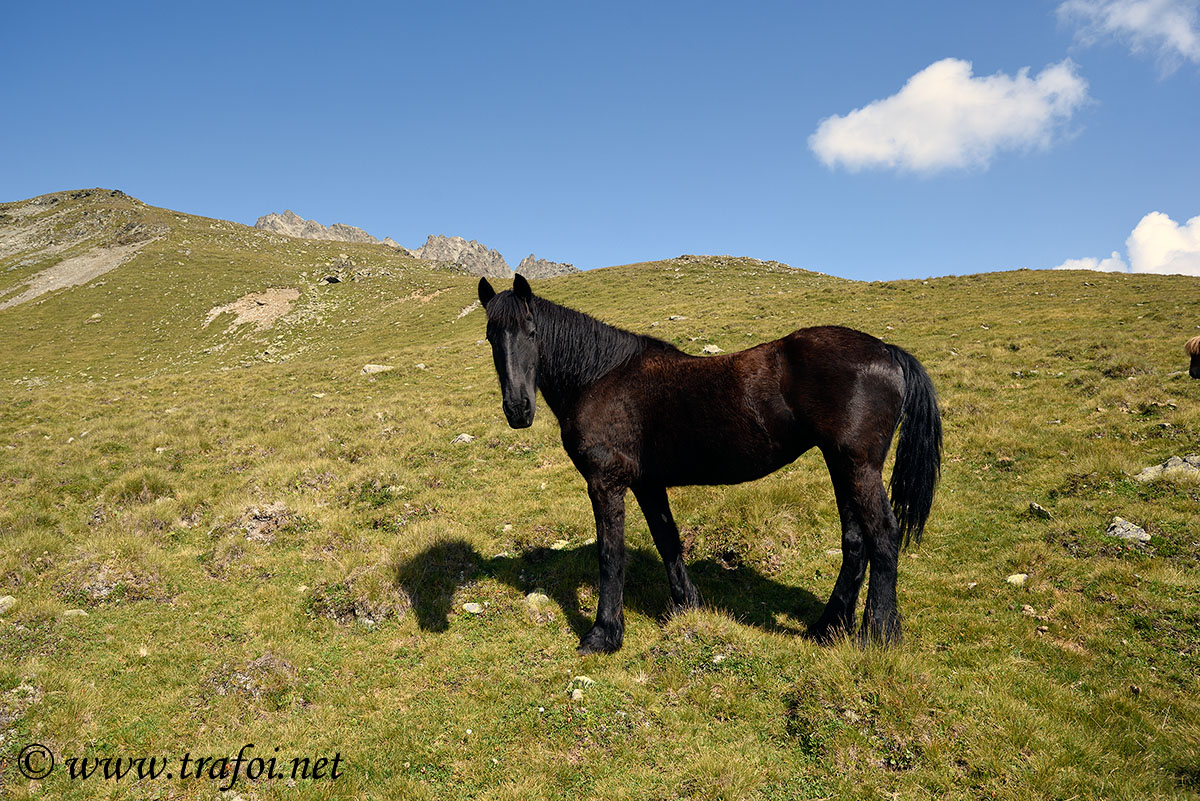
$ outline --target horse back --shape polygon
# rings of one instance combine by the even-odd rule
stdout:
[[[740,352],[699,358],[673,349],[649,349],[637,359],[599,380],[580,399],[576,413],[563,427],[563,443],[583,473],[612,472],[618,480],[668,485],[737,483],[758,478],[782,467],[814,445],[836,447],[864,434],[885,452],[898,417],[901,380],[886,345],[873,337],[844,327],[808,328]],[[878,396],[885,400],[883,413],[862,414],[879,406]]]

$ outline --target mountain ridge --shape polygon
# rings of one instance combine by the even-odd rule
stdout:
[[[511,278],[514,272],[500,253],[475,240],[468,240],[462,237],[430,234],[423,245],[414,249],[405,249],[390,237],[378,239],[361,228],[341,223],[335,223],[329,226],[302,217],[289,209],[281,213],[272,213],[259,217],[254,228],[303,239],[381,244],[409,253],[420,259],[459,265],[473,275],[494,278]],[[520,265],[517,271],[531,279],[546,278],[580,271],[571,264],[538,259],[531,253]]]
[[[273,213],[260,216],[253,227],[297,238],[366,243],[380,243],[380,240],[360,228],[342,223],[334,223],[329,226],[301,217],[288,209],[281,214]]]

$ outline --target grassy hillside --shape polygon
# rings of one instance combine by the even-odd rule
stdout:
[[[65,248],[49,253],[44,237],[0,258],[0,297],[77,251],[134,238],[143,243],[131,260],[90,283],[0,310],[0,593],[16,600],[0,617],[0,796],[7,798],[806,799],[811,798],[1168,798],[1200,793],[1200,483],[1133,481],[1140,468],[1200,450],[1200,382],[1188,380],[1182,342],[1197,331],[1196,278],[1029,271],[916,281],[861,284],[754,260],[702,256],[606,269],[535,283],[535,292],[698,353],[710,342],[729,352],[810,324],[847,324],[901,345],[922,359],[941,394],[947,435],[943,479],[923,545],[902,557],[899,592],[907,639],[894,651],[817,645],[799,636],[820,611],[839,568],[838,515],[819,453],[751,485],[670,491],[705,610],[666,620],[667,583],[644,521],[630,498],[626,645],[616,656],[579,658],[573,650],[595,611],[596,553],[588,498],[544,407],[530,430],[510,431],[503,418],[480,310],[470,311],[477,279],[399,256],[382,246],[294,240],[98,192],[41,206],[0,206],[0,231],[25,230],[41,214]],[[70,779],[66,758],[156,756],[170,759],[173,779]],[[232,758],[249,743],[248,756],[275,757],[285,780],[178,777],[180,757]],[[288,288],[297,295],[268,329],[211,312],[255,293]],[[59,762],[47,779],[30,781],[16,770],[22,746],[45,744]],[[338,756],[339,778],[291,777],[292,758]],[[1115,515],[1145,527],[1151,542],[1135,547],[1103,535]],[[395,369],[368,376],[366,363]]]

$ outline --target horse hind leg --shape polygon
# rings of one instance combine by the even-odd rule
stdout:
[[[842,563],[833,591],[822,615],[810,630],[810,636],[822,642],[828,642],[843,634],[853,632],[855,615],[859,593],[868,567],[867,551],[864,539],[864,524],[857,499],[853,467],[835,456],[825,455],[833,482],[842,528]]]
[[[882,476],[876,473],[864,488],[862,502],[867,534],[865,538],[868,559],[870,564],[870,576],[860,638],[864,643],[897,644],[901,641],[901,625],[897,599],[898,558],[901,541],[900,530],[883,484]]]
[[[633,491],[646,519],[656,546],[665,564],[672,600],[672,612],[695,608],[700,605],[700,596],[690,579],[684,562],[682,545],[677,527],[671,513],[665,488],[636,486]]]

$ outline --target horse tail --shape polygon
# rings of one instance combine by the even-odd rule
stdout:
[[[902,368],[904,381],[901,415],[898,421],[899,433],[894,467],[889,486],[892,507],[896,517],[904,546],[911,540],[919,543],[931,507],[936,484],[940,476],[942,441],[942,423],[935,389],[926,371],[916,358],[899,347],[888,345],[893,357]]]

